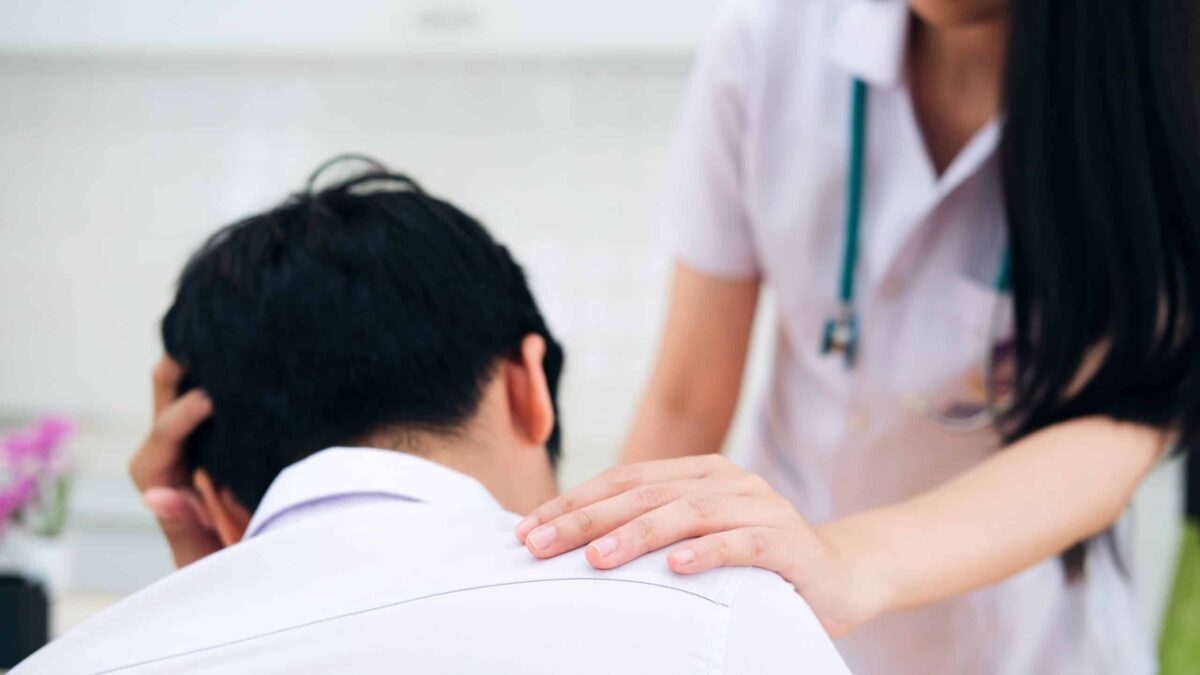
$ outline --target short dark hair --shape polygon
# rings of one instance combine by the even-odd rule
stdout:
[[[524,336],[539,334],[547,343],[543,364],[553,403],[564,359],[563,349],[551,334],[530,291],[523,270],[481,224],[451,204],[426,194],[416,182],[369,159],[369,169],[318,191],[314,185],[329,166],[351,160],[345,156],[326,163],[310,179],[307,189],[267,212],[241,220],[218,231],[193,255],[180,276],[176,296],[161,325],[165,351],[187,369],[182,389],[202,387],[212,399],[215,414],[188,439],[185,455],[191,468],[204,467],[218,486],[228,488],[246,508],[256,508],[271,482],[287,466],[326,447],[348,443],[389,428],[450,433],[476,413],[484,385],[501,359],[517,359]],[[561,446],[555,403],[556,422],[546,448],[555,463]]]

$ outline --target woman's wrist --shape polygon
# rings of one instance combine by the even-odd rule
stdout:
[[[844,606],[847,614],[840,621],[845,624],[843,634],[863,623],[899,607],[903,596],[900,580],[902,576],[896,568],[898,561],[891,543],[878,525],[884,514],[877,512],[867,512],[828,522],[815,527],[816,533],[832,551],[834,564],[840,567],[836,574],[845,586],[844,591],[848,596]]]

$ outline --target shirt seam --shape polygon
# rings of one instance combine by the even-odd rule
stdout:
[[[715,642],[719,651],[715,658],[711,661],[709,671],[711,675],[720,675],[726,672],[726,662],[728,658],[728,650],[733,609],[732,604],[735,595],[743,586],[750,567],[740,567],[734,569],[717,594],[717,598],[723,601],[724,610],[720,625],[716,627],[716,633],[721,638]]]
[[[728,609],[730,605],[719,597],[715,598],[688,590],[653,582],[629,579],[585,577],[563,577],[559,578],[508,581],[436,592],[339,614],[223,642],[99,670],[93,671],[93,675],[104,675],[164,662],[253,641],[289,632],[421,601],[461,593],[500,587],[556,582],[581,581],[613,582],[646,585],[689,595],[714,605]]]

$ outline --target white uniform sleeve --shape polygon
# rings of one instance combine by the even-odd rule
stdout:
[[[849,671],[829,637],[805,601],[796,593],[791,585],[776,574],[755,569],[749,571],[732,601],[727,637],[724,666],[721,672],[725,675],[797,675],[850,675]]]
[[[750,46],[742,2],[729,2],[721,11],[713,33],[699,58],[692,75],[680,125],[675,137],[664,190],[654,217],[655,225],[663,231],[678,258],[698,271],[724,278],[751,278],[759,275],[759,266],[746,207],[742,158],[746,121],[745,93],[750,65]]]

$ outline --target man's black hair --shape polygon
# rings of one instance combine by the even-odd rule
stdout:
[[[190,468],[204,467],[219,487],[227,487],[246,508],[256,508],[272,480],[287,466],[326,447],[350,443],[385,429],[451,433],[476,412],[484,387],[500,359],[517,359],[523,337],[537,333],[547,342],[543,365],[553,403],[565,355],[540,313],[521,268],[481,224],[449,203],[425,194],[416,182],[364,157],[368,170],[318,191],[314,186],[327,168],[351,158],[342,156],[319,167],[305,190],[272,210],[241,220],[218,231],[195,253],[181,274],[175,299],[162,322],[165,350],[187,369],[182,389],[201,386],[213,400],[215,414],[188,439],[185,455]],[[557,420],[547,445],[552,463],[557,460],[561,441]]]

